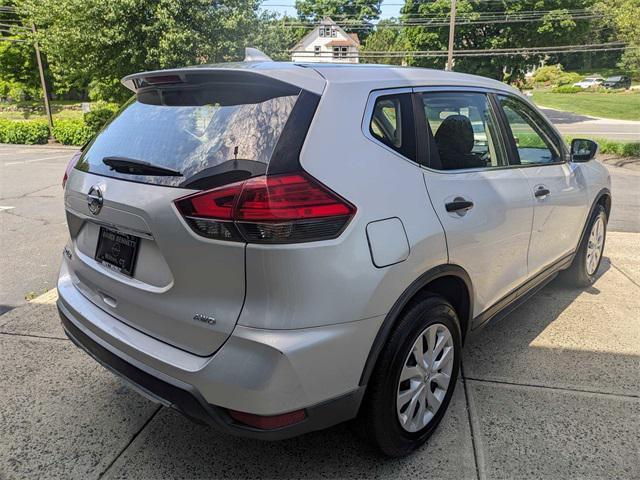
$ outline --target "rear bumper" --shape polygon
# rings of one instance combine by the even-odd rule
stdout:
[[[113,317],[86,298],[76,286],[64,263],[58,283],[58,307],[64,328],[70,338],[99,362],[129,382],[144,395],[181,411],[188,416],[227,432],[250,437],[273,439],[287,438],[327,427],[356,417],[364,391],[358,384],[368,354],[382,317],[341,324],[294,330],[267,330],[238,326],[220,349],[214,355],[203,357],[189,353],[155,339]],[[265,416],[276,415],[304,409],[307,417],[302,422],[276,430],[260,430],[242,425],[229,417],[227,409]]]
[[[337,424],[352,418],[356,415],[364,392],[362,388],[336,399],[306,408],[306,419],[293,425],[273,430],[261,430],[243,425],[234,421],[223,408],[208,404],[201,395],[193,386],[173,379],[169,381],[162,379],[163,375],[159,372],[145,371],[127,362],[94,341],[67,317],[59,305],[60,317],[66,334],[73,342],[106,368],[124,379],[147,396],[179,411],[189,418],[199,423],[208,424],[226,433],[252,438],[258,438],[266,440],[277,440],[289,438]]]

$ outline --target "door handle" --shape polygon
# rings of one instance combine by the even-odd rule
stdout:
[[[474,207],[474,203],[470,201],[461,199],[454,199],[453,201],[445,204],[446,212],[465,212]]]
[[[534,193],[535,197],[542,197],[550,195],[550,190],[545,187],[541,186],[537,188]]]

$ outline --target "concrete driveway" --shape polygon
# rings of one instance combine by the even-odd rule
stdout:
[[[385,460],[355,438],[347,424],[280,443],[264,443],[225,436],[203,426],[194,425],[175,412],[145,400],[71,344],[62,333],[54,306],[55,290],[0,317],[0,479],[27,478],[399,478],[472,479],[543,478],[556,479],[594,478],[640,479],[640,233],[613,233],[609,234],[599,280],[587,290],[566,289],[556,280],[520,309],[471,338],[466,347],[463,370],[451,407],[439,429],[425,448],[402,460]]]

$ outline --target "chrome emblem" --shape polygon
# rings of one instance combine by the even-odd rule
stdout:
[[[216,322],[215,318],[214,317],[201,314],[195,314],[193,318],[193,320],[194,320],[211,325],[215,324]]]
[[[101,190],[99,186],[95,185],[90,188],[86,198],[89,210],[93,215],[98,215],[103,205],[103,195]]]

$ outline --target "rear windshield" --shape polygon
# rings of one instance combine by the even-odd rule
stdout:
[[[265,173],[273,151],[298,97],[299,91],[284,90],[263,91],[258,95],[255,88],[239,93],[236,85],[226,95],[223,87],[213,90],[214,94],[188,92],[188,96],[172,92],[178,101],[165,101],[172,96],[153,92],[130,101],[85,150],[76,167],[83,171],[105,176],[152,184],[190,188],[215,187],[205,179],[223,175],[225,183]],[[147,162],[154,166],[179,172],[182,176],[143,175],[120,173],[103,163],[103,159],[112,157]]]

